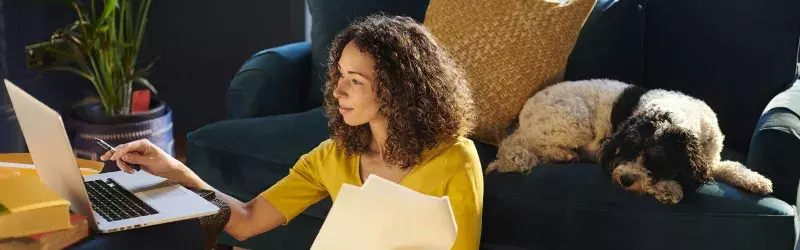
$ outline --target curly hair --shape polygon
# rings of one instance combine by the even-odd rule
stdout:
[[[381,12],[358,20],[337,35],[331,46],[328,61],[328,76],[324,91],[325,107],[331,137],[348,156],[362,153],[369,145],[371,132],[368,124],[353,126],[347,125],[338,111],[338,101],[333,95],[340,73],[337,64],[346,45],[352,41],[358,50],[369,55],[375,62],[374,74],[376,78],[373,89],[381,106],[378,112],[387,118],[388,137],[385,146],[384,162],[389,166],[397,166],[404,170],[418,163],[424,150],[434,148],[443,140],[469,134],[474,126],[475,121],[474,106],[470,89],[464,72],[432,35],[427,28],[408,17],[398,16],[387,16]]]

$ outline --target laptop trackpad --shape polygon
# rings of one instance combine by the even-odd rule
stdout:
[[[141,193],[153,200],[172,199],[182,197],[186,195],[182,190],[175,186],[169,186],[148,190]]]

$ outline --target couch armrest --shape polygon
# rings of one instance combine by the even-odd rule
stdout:
[[[299,42],[269,49],[258,52],[247,60],[232,80],[228,89],[227,100],[227,119],[258,117],[298,112],[306,99],[306,95],[311,79],[311,73],[310,42]]]
[[[800,179],[800,162],[797,154],[800,150],[800,102],[800,81],[797,81],[788,89],[774,97],[765,110],[761,117],[751,140],[748,156],[747,166],[752,169],[772,179],[774,186],[774,196],[793,205],[797,198],[798,186]]]

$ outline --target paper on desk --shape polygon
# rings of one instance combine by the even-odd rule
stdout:
[[[370,175],[362,188],[347,184],[343,185],[320,231],[311,248],[313,250],[344,249],[366,249],[370,250],[397,249],[431,249],[450,249],[456,239],[457,227],[448,197],[436,197],[425,195],[374,175]]]
[[[24,175],[38,175],[34,165],[30,164],[12,162],[8,162],[0,161],[0,179],[13,176]],[[82,175],[85,176],[91,175],[99,173],[99,169],[92,168],[80,167],[79,169]],[[98,168],[102,170],[102,166]]]

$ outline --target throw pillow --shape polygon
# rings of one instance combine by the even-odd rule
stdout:
[[[538,90],[550,84],[562,80],[568,59],[580,31],[587,17],[595,4],[595,0],[574,0],[563,3],[552,0],[467,0],[463,1],[441,0],[432,0],[425,16],[425,24],[465,70],[472,89],[478,112],[477,125],[471,138],[496,145],[506,136],[508,128],[518,115],[526,100]]]
[[[420,22],[424,22],[425,12],[430,0],[408,0],[396,1],[374,0],[307,0],[308,5],[311,16],[311,47],[312,77],[309,89],[308,100],[306,104],[306,109],[317,107],[322,103],[324,83],[327,77],[327,63],[330,44],[335,36],[357,18],[365,17],[378,12],[383,12],[387,14],[408,16]]]

